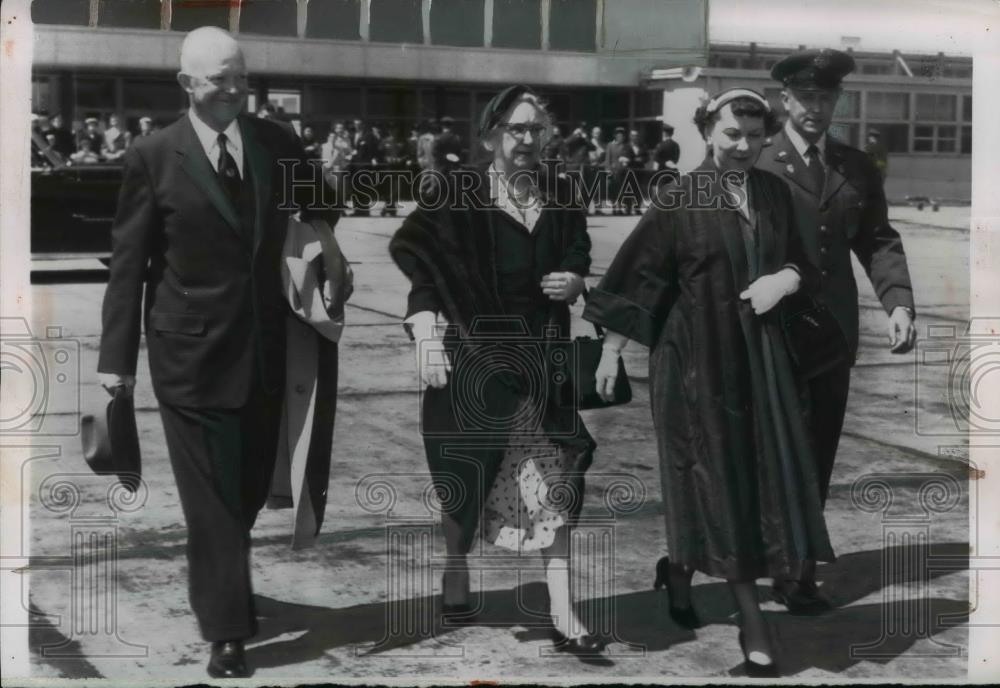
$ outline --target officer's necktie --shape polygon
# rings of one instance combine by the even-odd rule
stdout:
[[[825,181],[826,175],[823,162],[821,160],[819,151],[816,145],[810,144],[806,151],[806,156],[808,163],[809,171],[811,175],[818,194],[822,195],[825,185]]]
[[[227,138],[223,132],[218,135],[219,154],[217,172],[219,180],[235,207],[239,207],[241,180],[236,162],[232,155],[228,152],[226,144]]]

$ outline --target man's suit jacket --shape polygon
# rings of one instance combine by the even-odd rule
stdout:
[[[242,214],[224,191],[187,115],[150,137],[137,138],[125,157],[122,187],[112,233],[110,276],[103,304],[103,326],[98,370],[106,373],[135,374],[139,345],[140,321],[144,322],[153,388],[159,401],[176,406],[198,408],[238,408],[246,402],[253,374],[259,374],[266,390],[277,391],[284,383],[285,318],[288,310],[281,287],[280,260],[289,211],[279,208],[285,198],[304,204],[320,200],[321,176],[295,189],[277,161],[288,158],[304,163],[305,155],[295,135],[273,122],[244,116],[239,119],[244,148],[244,184],[252,184]]]
[[[852,250],[872,282],[876,294],[889,314],[897,306],[914,307],[911,284],[901,238],[889,223],[882,179],[867,155],[828,136],[826,142],[826,179],[824,190],[816,189],[807,167],[785,132],[781,131],[772,138],[771,145],[763,150],[756,166],[782,178],[790,188],[797,222],[806,252],[821,274],[821,296],[843,329],[854,359],[858,345],[858,292],[851,261]]]
[[[607,167],[613,172],[618,172],[627,168],[629,164],[620,162],[618,158],[625,157],[631,160],[630,149],[628,142],[620,143],[616,141],[612,141],[607,144],[606,153]]]
[[[353,161],[359,165],[371,165],[373,160],[378,161],[381,155],[379,147],[379,139],[369,130],[356,139]]]
[[[624,155],[629,158],[628,167],[631,169],[640,170],[644,169],[648,158],[648,150],[641,144],[634,147],[631,143],[626,143],[624,150]]]

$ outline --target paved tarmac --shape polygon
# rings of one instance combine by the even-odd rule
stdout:
[[[495,679],[592,681],[667,681],[685,677],[724,678],[741,674],[733,603],[722,582],[697,575],[693,600],[706,625],[695,633],[676,626],[666,614],[666,595],[652,591],[653,563],[665,552],[658,467],[648,407],[646,350],[631,344],[625,356],[636,397],[631,405],[583,414],[600,446],[590,475],[576,570],[581,615],[611,643],[605,661],[589,663],[549,652],[546,596],[539,558],[485,546],[473,563],[482,611],[475,625],[442,627],[434,621],[442,553],[420,440],[412,346],[400,326],[408,284],[388,258],[386,246],[399,220],[344,218],[336,229],[342,248],[353,263],[357,282],[341,347],[340,392],[326,520],[315,548],[291,551],[289,510],[264,510],[254,531],[254,578],[261,631],[248,647],[256,681]],[[965,676],[968,602],[968,517],[976,498],[968,489],[967,445],[951,414],[947,367],[923,365],[923,353],[888,354],[885,316],[866,280],[861,278],[862,346],[826,516],[839,561],[820,567],[820,582],[837,609],[819,618],[792,617],[770,601],[763,605],[778,640],[783,674],[800,679],[944,679]],[[180,682],[203,682],[207,653],[187,604],[184,524],[142,353],[137,402],[146,489],[134,505],[113,494],[117,512],[108,506],[110,480],[89,474],[79,452],[78,410],[95,410],[106,398],[95,377],[103,283],[35,285],[33,332],[59,326],[61,337],[79,346],[79,395],[71,379],[47,400],[43,440],[7,454],[29,456],[30,525],[22,531],[32,557],[23,599],[32,611],[32,675],[39,677],[107,677],[140,684],[151,678]],[[916,292],[922,346],[950,351],[968,319],[968,209],[899,209],[892,211],[904,239]],[[595,284],[635,219],[591,217]],[[760,595],[767,600],[768,581],[761,580]]]

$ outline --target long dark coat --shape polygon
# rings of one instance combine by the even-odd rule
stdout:
[[[724,196],[710,159],[691,175],[661,189],[659,202],[673,209],[651,207],[622,246],[599,286],[592,290],[583,317],[650,347],[650,393],[659,454],[668,539],[672,559],[714,576],[738,581],[780,574],[802,559],[832,560],[833,556],[825,527],[799,389],[776,323],[776,309],[761,317],[738,295],[757,277],[793,264],[800,271],[806,290],[815,285],[815,270],[803,255],[785,184],[768,173],[752,170],[748,182],[754,229],[734,210],[721,205]]]
[[[464,547],[470,546],[479,522],[483,500],[497,473],[509,436],[527,399],[538,409],[542,429],[549,438],[567,448],[575,458],[571,487],[575,497],[583,497],[583,473],[589,466],[595,444],[576,411],[557,406],[547,350],[539,332],[521,333],[506,320],[502,295],[498,293],[497,251],[498,223],[514,221],[489,200],[489,180],[480,171],[474,191],[459,204],[452,186],[450,202],[440,209],[418,208],[408,216],[389,244],[390,255],[412,284],[407,316],[424,309],[439,312],[454,326],[444,339],[452,357],[453,369],[446,387],[424,389],[421,426],[428,463],[444,511],[461,523]],[[571,200],[575,197],[568,185],[551,180],[551,192],[531,233],[535,284],[550,271],[571,271],[585,277],[590,267],[590,240],[586,230],[586,213]],[[557,327],[559,339],[568,339],[570,316],[566,302],[538,301],[544,317]],[[513,351],[512,346],[531,356],[542,355],[537,369],[545,372],[540,385],[524,370],[514,370],[503,362]],[[581,500],[576,499],[570,511],[578,511]]]

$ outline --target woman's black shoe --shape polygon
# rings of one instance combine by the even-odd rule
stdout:
[[[748,677],[755,678],[776,678],[780,676],[777,665],[774,661],[773,656],[770,664],[762,664],[752,661],[749,657],[746,649],[744,633],[741,629],[738,636],[741,649],[744,656],[744,668]]]
[[[669,597],[668,611],[671,618],[681,627],[693,630],[701,626],[700,620],[691,603],[684,607],[674,606],[673,602],[676,598],[672,582],[671,574],[672,570],[675,575],[684,575],[682,566],[670,564],[669,557],[664,556],[656,563],[656,577],[654,583],[654,590],[665,588]]]
[[[447,593],[447,575],[443,573],[442,580],[441,613],[442,619],[451,622],[466,622],[474,620],[476,615],[474,609],[467,601],[458,603],[450,604],[444,602],[444,600],[452,596]],[[466,591],[466,598],[470,593]]]

